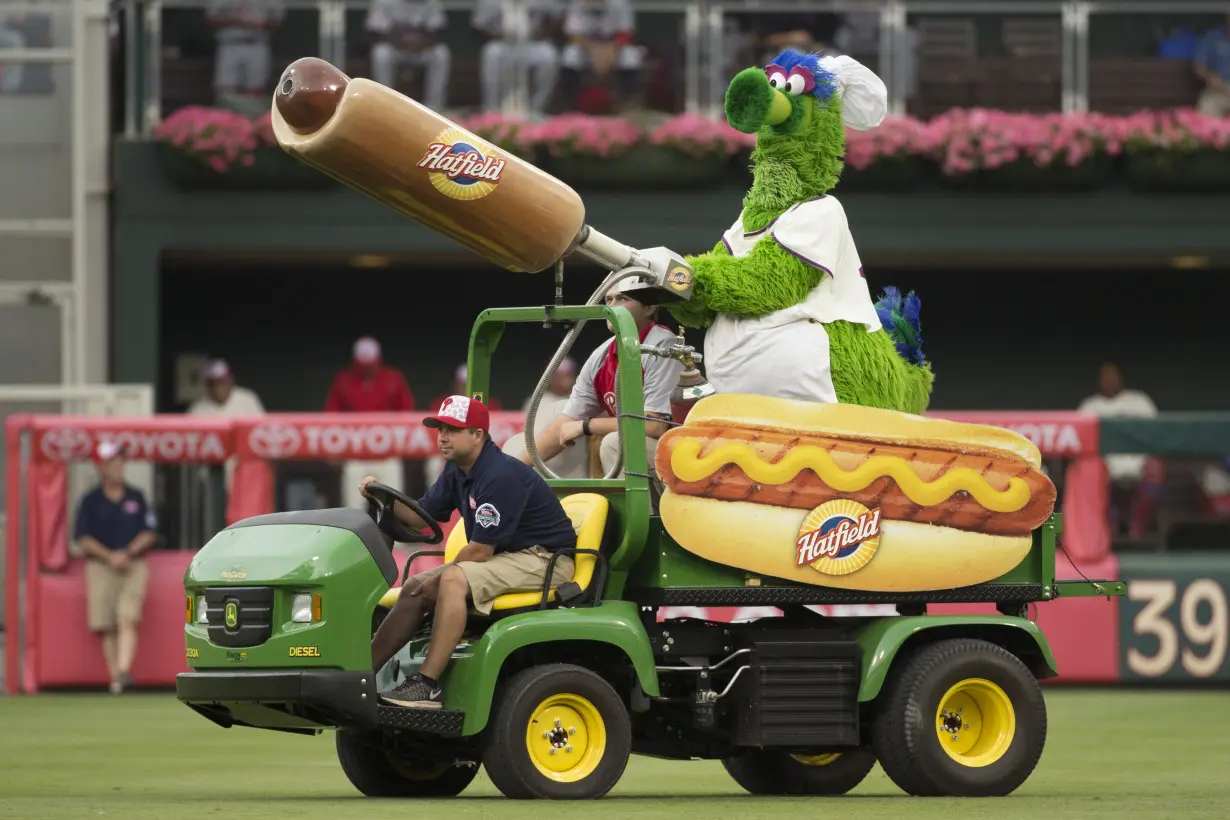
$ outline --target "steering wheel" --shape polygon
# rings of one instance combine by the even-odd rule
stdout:
[[[407,496],[404,492],[377,482],[371,482],[366,487],[369,499],[376,508],[375,522],[382,531],[396,542],[438,544],[444,540],[443,532],[438,522],[416,501]],[[408,507],[426,523],[432,531],[431,535],[425,535],[411,529],[396,516],[394,509],[394,501],[400,502]]]

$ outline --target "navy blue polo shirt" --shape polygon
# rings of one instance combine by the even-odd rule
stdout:
[[[74,540],[87,536],[92,537],[111,550],[125,549],[141,532],[156,529],[157,522],[142,493],[135,488],[126,486],[123,498],[118,503],[109,500],[100,486],[85,494],[79,502],[75,525]]]
[[[468,475],[452,462],[447,463],[441,475],[419,502],[432,517],[441,522],[447,521],[455,510],[460,509],[467,539],[493,546],[496,553],[513,552],[537,546],[550,550],[576,547],[576,536],[572,525],[560,502],[544,479],[531,467],[505,453],[488,439]]]

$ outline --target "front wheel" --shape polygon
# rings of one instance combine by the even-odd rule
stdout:
[[[482,759],[491,782],[509,798],[586,799],[604,796],[618,781],[626,767],[631,751],[631,724],[625,704],[606,680],[586,668],[564,664],[551,664],[522,670],[502,685],[491,716]]]
[[[1045,701],[1037,680],[1020,659],[1000,646],[978,639],[949,639],[930,644],[903,658],[879,697],[872,729],[873,747],[886,774],[907,793],[922,796],[990,797],[1007,795],[1019,787],[1033,772],[1043,752],[1047,729]]]
[[[473,781],[478,772],[477,761],[470,765],[457,765],[454,760],[427,762],[405,760],[377,746],[367,744],[351,732],[339,729],[336,733],[336,745],[339,761],[348,779],[364,795],[370,797],[445,797],[458,795]]]
[[[797,795],[816,796],[845,794],[862,782],[877,762],[871,749],[857,749],[847,752],[816,755],[800,755],[770,750],[760,750],[722,760],[723,766],[736,782],[750,793],[760,795]]]

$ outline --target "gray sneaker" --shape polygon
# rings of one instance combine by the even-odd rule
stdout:
[[[442,687],[429,685],[421,676],[416,674],[397,687],[380,695],[380,699],[394,705],[411,708],[441,709],[443,705]]]

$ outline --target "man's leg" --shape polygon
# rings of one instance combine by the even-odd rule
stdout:
[[[507,45],[501,40],[493,40],[483,45],[480,54],[480,67],[482,107],[486,113],[500,110],[505,88]]]
[[[129,568],[126,574],[121,579],[117,611],[118,622],[115,678],[122,688],[131,685],[130,672],[137,648],[139,629],[148,580],[148,569],[144,559],[138,559]]]
[[[90,630],[100,635],[103,655],[114,692],[117,677],[117,619],[116,614],[119,592],[113,570],[108,566],[95,559],[87,559],[85,575],[87,598],[87,619]]]
[[[559,52],[551,41],[538,41],[527,44],[526,57],[532,73],[532,95],[530,105],[532,113],[540,115],[544,114],[554,95],[559,76]]]
[[[370,55],[372,79],[376,82],[391,88],[395,88],[396,70],[398,55],[392,43],[383,42],[373,45]]]
[[[379,671],[421,628],[427,608],[435,601],[438,580],[444,569],[442,565],[410,577],[401,590],[397,602],[381,624],[372,640],[373,671]]]
[[[422,62],[425,67],[424,78],[424,93],[426,106],[438,112],[445,110],[447,102],[448,87],[451,71],[451,51],[445,43],[438,43],[422,54]]]

